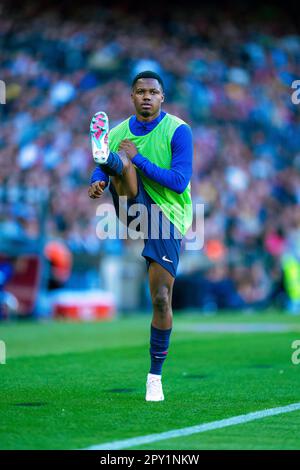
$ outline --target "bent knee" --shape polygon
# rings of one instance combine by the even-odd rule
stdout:
[[[162,313],[164,313],[168,311],[170,307],[170,291],[168,287],[164,286],[163,286],[156,291],[152,298],[154,308],[158,311]]]
[[[123,164],[123,168],[122,173],[124,174],[131,170],[129,169],[134,169],[133,165],[131,161],[126,155],[124,152],[120,152],[119,155],[121,159]]]

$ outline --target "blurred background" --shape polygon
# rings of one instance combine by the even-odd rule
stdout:
[[[87,193],[91,173],[94,167],[90,150],[89,126],[92,115],[101,109],[108,113],[112,127],[133,113],[130,97],[130,82],[142,70],[152,70],[162,75],[166,88],[164,110],[182,118],[192,127],[194,139],[192,194],[194,204],[205,204],[205,244],[201,251],[186,251],[184,241],[174,293],[173,309],[212,313],[222,311],[262,311],[273,307],[291,314],[300,314],[300,105],[292,102],[292,82],[300,78],[300,49],[299,16],[294,5],[251,2],[205,2],[196,6],[164,3],[144,5],[137,3],[67,1],[54,7],[48,2],[0,2],[0,78],[6,86],[5,103],[0,104],[0,318],[48,318],[59,316],[79,319],[109,318],[119,312],[151,312],[145,261],[140,255],[144,242],[128,240],[100,240],[96,234],[98,201],[89,199]],[[109,204],[111,195],[107,192],[102,201]]]

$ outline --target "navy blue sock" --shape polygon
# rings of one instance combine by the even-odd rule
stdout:
[[[161,375],[162,371],[162,367],[167,355],[168,351],[170,335],[172,330],[172,328],[165,330],[158,329],[151,325],[150,349],[151,363],[150,373],[152,374]]]
[[[107,160],[105,164],[101,164],[100,166],[102,170],[106,172],[107,174],[112,176],[121,175],[123,170],[123,163],[120,157],[117,153],[113,152],[110,152]]]

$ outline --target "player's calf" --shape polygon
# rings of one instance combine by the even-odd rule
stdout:
[[[138,184],[136,172],[135,168],[131,162],[122,151],[120,157],[122,159],[123,165],[123,170],[121,175],[116,176],[112,177],[113,184],[117,192],[118,196],[125,196],[129,199],[135,198],[138,192]]]

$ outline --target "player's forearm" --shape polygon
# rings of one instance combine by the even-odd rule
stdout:
[[[192,175],[193,150],[192,133],[190,127],[185,124],[178,127],[174,133],[171,143],[172,159],[171,164],[171,168],[167,169],[159,167],[144,157],[138,154],[131,160],[147,177],[172,190],[179,194],[183,193],[188,185]]]
[[[190,177],[189,171],[186,174],[176,168],[166,169],[159,167],[151,162],[146,158],[140,154],[138,154],[132,159],[132,163],[143,172],[144,175],[150,179],[175,192],[180,194],[183,193],[189,183]]]
[[[102,172],[99,166],[96,166],[93,171],[90,178],[90,184],[92,184],[96,182],[96,181],[100,181],[103,180],[102,176]]]

